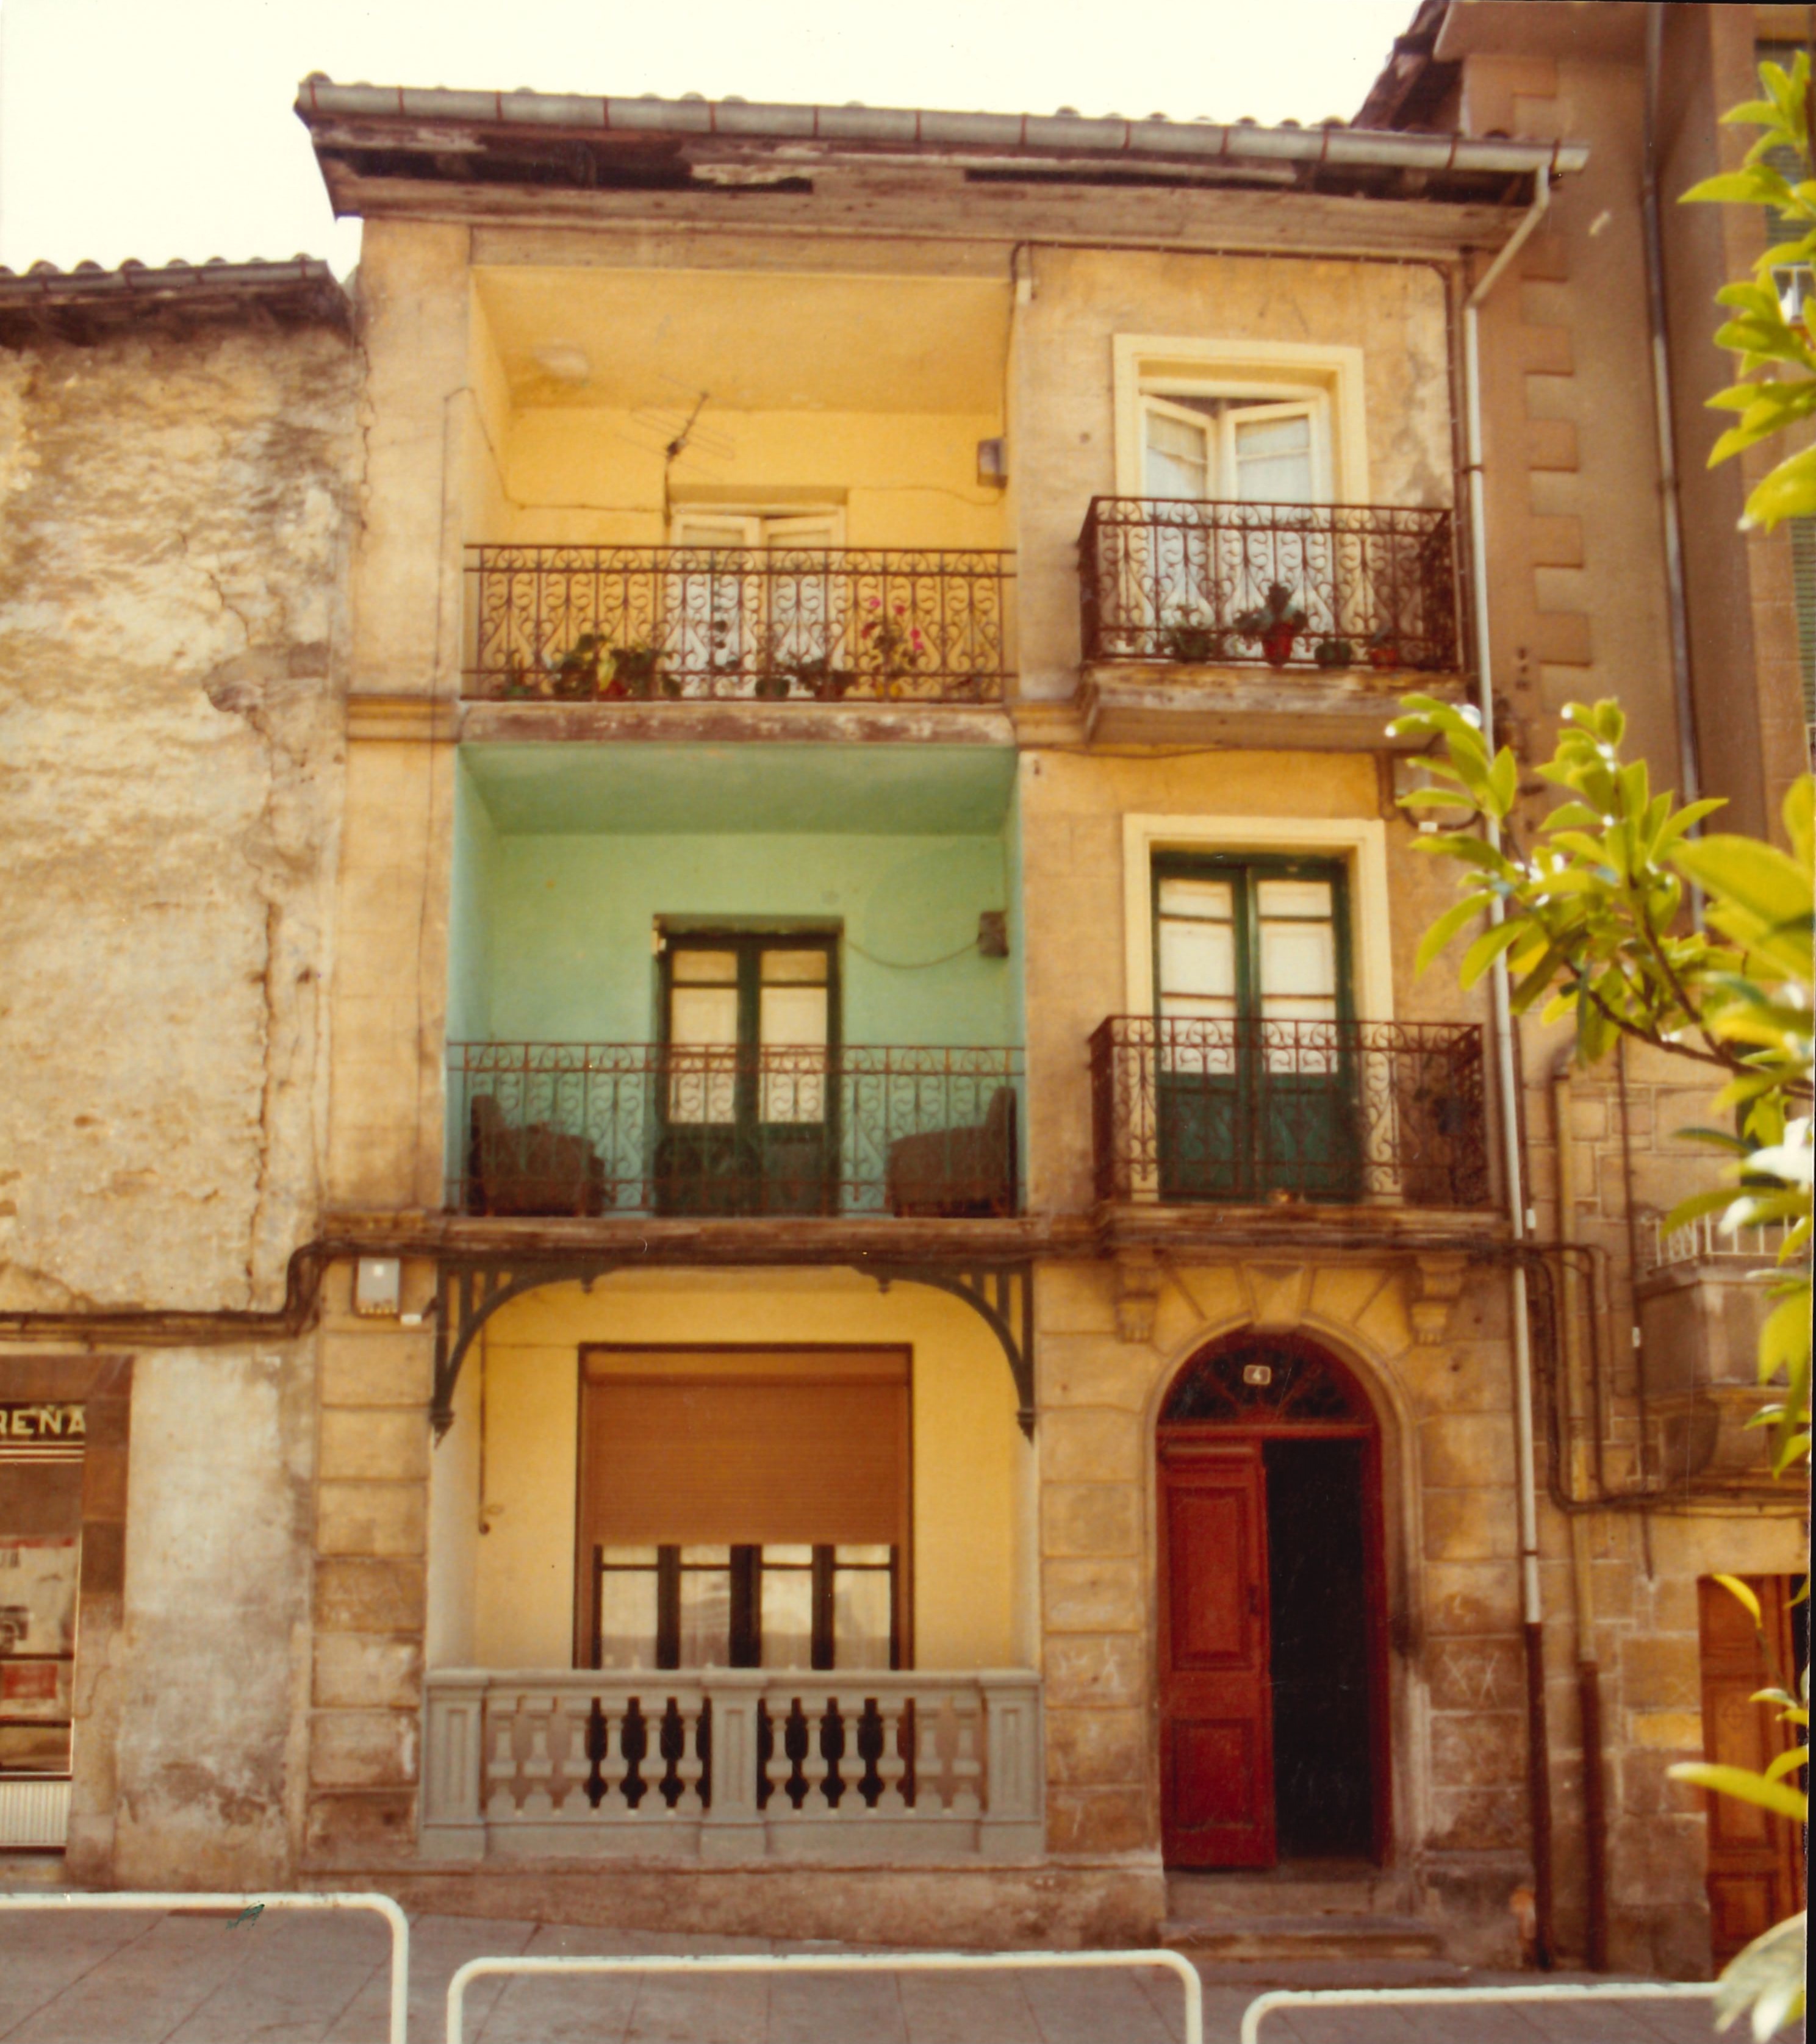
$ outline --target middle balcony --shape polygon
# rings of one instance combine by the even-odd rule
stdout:
[[[827,1044],[825,958],[817,948],[769,947],[759,955],[758,1019],[819,1041],[739,1043],[737,952],[698,945],[672,956],[669,1009],[683,1040],[648,1044],[465,1043],[449,1046],[452,1126],[465,1138],[447,1193],[451,1209],[483,1216],[887,1216],[931,1219],[1007,1217],[1020,1211],[1018,1122],[1023,1054],[1014,1048],[842,1046]]]
[[[829,1241],[842,1224],[945,1238],[947,1224],[1013,1223],[1022,1211],[1026,1141],[1016,918],[1010,889],[1016,755],[1003,746],[647,743],[462,745],[456,779],[441,1178],[450,1212],[490,1219],[755,1223],[757,1247]]]

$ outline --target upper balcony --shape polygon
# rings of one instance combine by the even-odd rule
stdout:
[[[1093,499],[1079,539],[1083,709],[1091,735],[1110,740],[1191,736],[1337,749],[1381,749],[1398,696],[1410,687],[1453,694],[1461,682],[1456,523],[1449,509],[1381,505],[1314,504],[1100,497]]]
[[[1014,558],[1001,460],[1009,289],[1001,277],[592,267],[558,270],[500,262],[473,271],[470,379],[479,423],[468,437],[464,491],[464,729],[469,740],[833,732],[1007,740],[1001,707],[1014,663]]]
[[[1010,677],[1009,597],[1014,556],[1000,549],[855,550],[773,543],[759,547],[736,544],[765,521],[691,521],[701,536],[732,543],[673,547],[471,545],[467,550],[467,624],[464,690],[469,696],[516,702],[628,703],[750,701],[769,703],[998,704]],[[770,524],[833,524],[791,519]]]

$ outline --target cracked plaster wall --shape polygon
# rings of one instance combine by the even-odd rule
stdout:
[[[325,1110],[324,997],[341,776],[344,555],[360,470],[357,355],[340,334],[310,328],[217,331],[0,350],[0,1303],[19,1308],[131,1304],[215,1308],[276,1304],[289,1251],[314,1231]]]

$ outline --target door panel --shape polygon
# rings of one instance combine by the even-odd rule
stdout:
[[[1775,1577],[1747,1579],[1762,1608],[1763,1642],[1743,1605],[1718,1583],[1705,1577],[1699,1582],[1705,1753],[1710,1762],[1759,1771],[1793,1742],[1791,1729],[1776,1723],[1776,1707],[1752,1702],[1753,1693],[1766,1686],[1793,1686],[1800,1657],[1793,1636],[1791,1579]],[[1803,1888],[1801,1843],[1793,1823],[1729,1796],[1708,1796],[1708,1885],[1714,1958],[1722,1965],[1753,1938],[1803,1905]]]
[[[1164,1844],[1168,1863],[1183,1867],[1266,1866],[1275,1858],[1264,1487],[1259,1444],[1249,1443],[1206,1451],[1163,1451],[1160,1469],[1164,1587],[1160,1645]]]

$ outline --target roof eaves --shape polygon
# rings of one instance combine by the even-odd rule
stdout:
[[[158,267],[129,259],[113,270],[89,261],[66,271],[41,261],[21,275],[0,267],[0,339],[33,338],[48,332],[83,335],[171,316],[218,321],[254,313],[265,313],[290,324],[326,324],[344,328],[351,325],[351,302],[325,262],[301,256],[288,260],[171,262]]]
[[[1035,151],[1047,157],[1156,156],[1463,171],[1529,175],[1542,167],[1555,177],[1581,169],[1588,156],[1582,144],[1355,129],[1333,123],[1316,127],[1079,117],[747,102],[737,100],[592,98],[520,91],[507,94],[338,83],[317,75],[302,82],[295,111],[312,131],[348,119],[421,128],[548,129],[648,136],[715,136],[733,140],[913,145],[929,153],[955,148]]]

